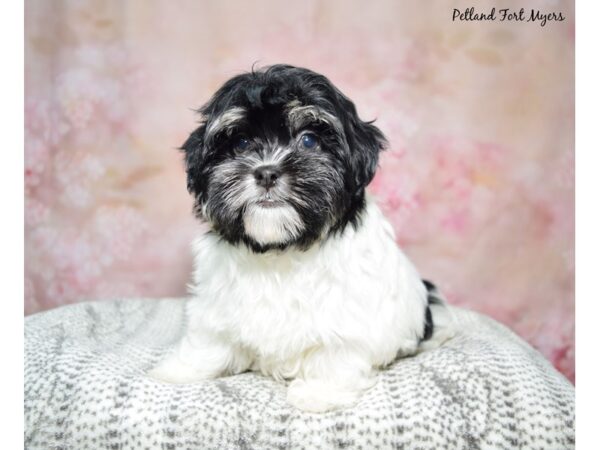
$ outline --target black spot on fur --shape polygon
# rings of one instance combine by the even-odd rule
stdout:
[[[421,342],[430,339],[433,334],[434,330],[434,325],[430,305],[440,305],[444,303],[441,297],[437,288],[434,284],[427,280],[422,280],[426,288],[428,293],[427,304],[425,311],[425,321],[423,335]]]
[[[431,311],[429,305],[426,307],[425,316],[425,320],[424,331],[422,341],[430,339],[433,333],[434,326],[433,323]]]

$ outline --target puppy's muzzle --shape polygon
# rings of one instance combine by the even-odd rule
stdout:
[[[275,166],[271,165],[264,165],[255,169],[254,174],[255,179],[257,184],[262,187],[268,190],[274,186],[281,175],[281,171]]]

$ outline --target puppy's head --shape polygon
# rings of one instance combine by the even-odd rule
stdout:
[[[364,190],[373,177],[377,166],[378,156],[385,144],[385,138],[378,128],[358,117],[354,104],[325,77],[306,69],[283,65],[275,65],[262,70],[236,76],[225,83],[201,110],[202,122],[184,144],[189,191],[195,196],[195,214],[209,222],[214,230],[232,244],[242,243],[259,252],[293,246],[303,249],[333,233],[341,231],[348,225],[357,226],[364,206]]]

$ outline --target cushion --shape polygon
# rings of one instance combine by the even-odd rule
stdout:
[[[462,309],[452,308],[459,325],[459,332],[441,347],[399,360],[378,374],[378,383],[352,408],[320,414],[302,412],[285,403],[285,385],[256,373],[247,373],[185,385],[166,385],[150,379],[146,374],[166,353],[182,334],[184,320],[184,299],[129,299],[115,301],[80,303],[29,316],[25,320],[25,447],[29,449],[236,449],[403,448],[407,449],[478,448],[574,449],[574,386],[535,350],[505,327],[487,317]]]

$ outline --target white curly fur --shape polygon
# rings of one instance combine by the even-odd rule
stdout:
[[[324,411],[354,404],[361,392],[375,384],[374,370],[393,361],[398,354],[409,355],[416,352],[423,331],[427,292],[417,271],[397,246],[392,228],[374,202],[370,198],[358,229],[348,226],[341,235],[329,238],[305,251],[296,250],[272,251],[262,254],[255,253],[242,246],[230,245],[211,232],[194,241],[195,260],[192,293],[187,305],[187,328],[175,351],[152,372],[153,377],[167,382],[186,383],[252,369],[280,380],[292,379],[288,389],[288,401],[303,410]]]

